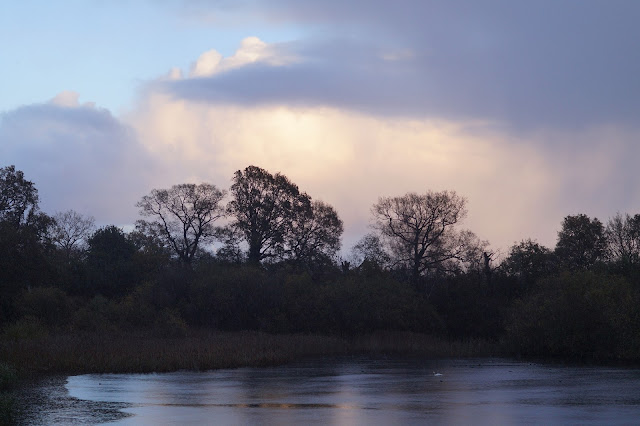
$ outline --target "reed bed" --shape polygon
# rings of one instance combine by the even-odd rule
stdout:
[[[280,364],[308,357],[324,357],[344,355],[374,355],[423,356],[428,358],[491,356],[500,355],[497,345],[482,341],[452,342],[420,334],[401,332],[380,332],[358,337],[343,337],[299,334],[277,335],[259,332],[211,332],[199,331],[180,337],[165,337],[140,333],[82,334],[53,334],[27,339],[0,341],[0,360],[14,366],[23,375],[37,376],[51,374],[112,373],[142,373],[184,370],[205,370],[251,366],[263,366]]]

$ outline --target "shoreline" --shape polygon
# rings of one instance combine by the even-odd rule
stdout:
[[[344,337],[321,335],[287,334],[273,334],[252,331],[230,332],[216,332],[197,330],[180,337],[171,337],[140,332],[89,334],[50,333],[44,336],[14,341],[0,340],[0,361],[13,366],[21,377],[35,377],[60,374],[64,375],[98,373],[138,373],[165,372],[182,370],[201,371],[225,368],[256,367],[281,364],[310,357],[319,357],[349,355],[379,355],[420,356],[428,358],[454,358],[508,356],[499,343],[480,340],[452,341],[419,333],[382,331],[359,336]]]

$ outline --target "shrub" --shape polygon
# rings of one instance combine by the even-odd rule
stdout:
[[[51,325],[57,325],[65,323],[70,315],[72,308],[72,302],[65,292],[58,288],[52,287],[37,287],[28,291],[26,290],[21,294],[18,304],[18,308],[22,315],[36,318],[43,323]]]
[[[11,389],[16,386],[18,381],[18,377],[16,369],[10,365],[2,362],[0,362],[0,391],[6,391]]]
[[[533,292],[523,299],[514,304],[507,325],[507,341],[515,352],[523,355],[553,357],[568,357],[585,360],[624,359],[628,360],[640,358],[640,319],[636,309],[639,298],[638,292],[623,278],[590,272],[582,272],[549,277],[541,281]]]
[[[40,321],[33,317],[24,317],[17,321],[6,326],[3,331],[3,339],[15,341],[26,339],[36,339],[44,336],[48,334],[47,328]]]

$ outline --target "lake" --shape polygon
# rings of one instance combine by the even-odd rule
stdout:
[[[278,367],[233,369],[207,372],[181,372],[157,374],[118,374],[73,376],[66,378],[50,378],[24,390],[21,399],[25,403],[24,422],[31,424],[93,424],[107,422],[118,425],[243,424],[283,425],[316,424],[356,425],[389,424],[637,424],[640,420],[640,369],[551,365],[495,359],[437,360],[362,358],[341,358],[299,362]]]

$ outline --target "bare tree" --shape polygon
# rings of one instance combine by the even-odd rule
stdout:
[[[469,251],[470,246],[478,240],[471,231],[457,231],[455,227],[466,215],[466,200],[452,191],[433,192],[429,191],[424,194],[409,193],[398,197],[383,197],[372,207],[373,227],[379,231],[392,257],[393,264],[409,268],[414,283],[418,286],[421,276],[429,271],[449,271],[459,267],[459,263]]]
[[[95,229],[95,221],[93,217],[89,216],[84,216],[73,210],[69,210],[56,213],[53,217],[54,221],[51,232],[53,242],[63,251],[66,256],[67,260],[71,258],[72,254],[76,251],[82,248]]]
[[[618,212],[614,217],[609,220],[606,226],[605,233],[607,244],[607,255],[610,260],[632,264],[636,264],[640,263],[640,213],[633,216],[628,214],[622,215]]]
[[[168,189],[153,189],[150,194],[145,196],[135,205],[140,208],[141,216],[154,218],[150,221],[140,220],[136,225],[141,232],[158,236],[166,243],[183,263],[190,265],[201,243],[211,241],[216,235],[218,230],[214,225],[217,220],[224,216],[224,208],[219,204],[225,195],[225,191],[220,190],[214,185],[203,183],[198,185],[194,184],[185,184],[175,185]]]

